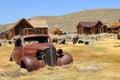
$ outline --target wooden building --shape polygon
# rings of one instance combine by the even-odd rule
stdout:
[[[92,34],[105,33],[107,32],[107,26],[105,25],[100,21],[96,22],[79,22],[76,28],[77,28],[77,33],[80,34]]]
[[[113,33],[116,34],[120,33],[120,22],[116,22],[118,23],[113,23],[108,29],[109,33]]]
[[[24,33],[24,29],[27,28],[39,28],[40,33],[39,31],[39,33],[44,34],[48,34],[48,26],[46,21],[44,20],[40,20],[28,19],[28,20],[24,18],[20,20],[19,21],[12,25],[8,26],[7,31],[9,32],[6,34],[6,38],[9,39],[10,39],[14,36],[19,35],[23,35]]]
[[[56,28],[52,30],[51,34],[54,35],[62,35],[62,31],[60,29]]]

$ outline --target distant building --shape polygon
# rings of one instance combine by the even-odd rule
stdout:
[[[92,34],[105,33],[107,32],[107,26],[105,25],[100,21],[96,22],[79,22],[76,28],[77,28],[77,33],[80,34]]]
[[[50,33],[53,35],[62,35],[62,31],[60,29],[56,28]]]
[[[112,24],[111,25],[109,28],[108,27],[109,33],[112,33],[116,34],[120,33],[120,22],[117,22]]]

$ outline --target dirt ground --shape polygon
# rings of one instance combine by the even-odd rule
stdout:
[[[57,66],[53,68],[50,68],[47,66],[36,71],[31,72],[27,72],[25,69],[21,69],[15,62],[10,62],[9,59],[11,52],[12,54],[13,46],[15,45],[8,45],[1,47],[0,48],[0,80],[120,80],[120,41],[113,37],[108,37],[110,38],[106,38],[96,41],[89,45],[79,44],[72,44],[72,42],[67,43],[67,45],[61,45],[55,44],[55,45],[57,49],[60,48],[64,50],[65,52],[69,52],[73,57],[74,61],[72,64],[64,66],[59,67]]]

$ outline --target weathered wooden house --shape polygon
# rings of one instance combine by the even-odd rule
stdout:
[[[39,28],[39,33],[44,34],[48,34],[48,26],[46,21],[44,20],[40,20],[28,19],[28,20],[24,18],[20,20],[12,25],[8,26],[7,31],[8,31],[6,35],[6,38],[9,39],[10,39],[14,36],[19,35],[23,35],[24,33],[24,29],[27,28]]]
[[[92,34],[105,33],[107,32],[107,26],[105,25],[100,21],[96,22],[79,22],[76,28],[77,28],[77,33],[80,34]]]
[[[108,29],[109,33],[113,33],[116,34],[120,33],[120,22],[116,22],[118,23],[113,23]]]

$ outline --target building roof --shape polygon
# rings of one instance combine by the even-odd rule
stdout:
[[[80,22],[80,23],[83,27],[90,28],[95,26],[98,22]]]
[[[120,22],[115,23],[111,24],[111,28],[116,28],[120,27]]]
[[[33,19],[29,19],[27,20],[33,27],[37,28],[35,27],[40,28],[47,28],[48,26],[48,25],[46,21],[47,20],[43,20]]]
[[[8,27],[11,29],[15,28],[15,27],[21,23],[24,23],[25,25],[25,23],[31,26],[32,28],[33,26],[24,18],[20,20]]]

